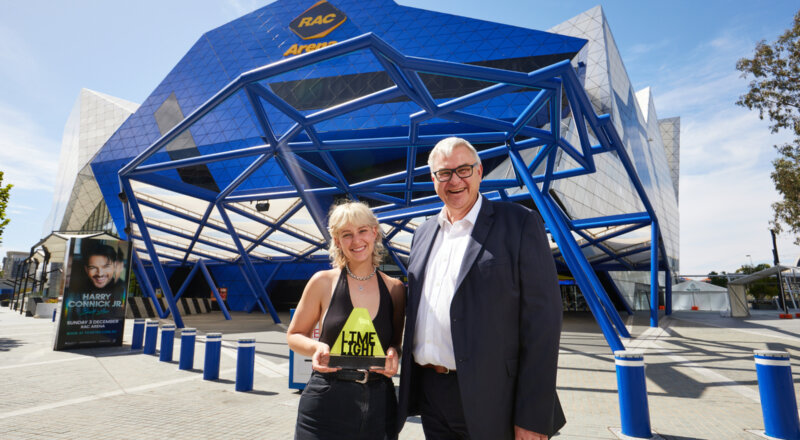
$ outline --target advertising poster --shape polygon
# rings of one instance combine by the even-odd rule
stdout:
[[[69,241],[66,252],[66,279],[55,342],[54,350],[111,346],[121,346],[123,336],[130,256],[129,242],[120,240],[84,238],[76,238]]]

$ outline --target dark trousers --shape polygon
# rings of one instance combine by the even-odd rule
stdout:
[[[295,440],[393,440],[397,438],[396,420],[397,416],[397,404],[393,382],[382,375],[379,380],[371,380],[364,384],[356,382],[336,379],[330,375],[325,375],[314,372],[302,394],[299,404],[295,435]]]
[[[469,440],[469,436],[463,412],[459,387],[456,373],[440,374],[429,368],[421,368],[417,366],[417,375],[420,379],[418,393],[422,425],[426,440]]]

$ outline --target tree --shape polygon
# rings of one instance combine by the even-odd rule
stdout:
[[[4,173],[0,170],[0,243],[2,243],[2,237],[3,231],[5,227],[10,221],[6,216],[5,212],[10,194],[10,190],[14,185],[9,184],[4,187],[2,186],[2,182]]]
[[[709,283],[715,285],[722,287],[727,287],[728,283],[728,280],[726,276],[726,272],[722,270],[722,276],[715,271],[708,272]]]
[[[773,277],[768,277],[752,282],[749,286],[748,293],[757,299],[768,299],[778,295],[779,291],[776,281]],[[749,265],[743,265],[734,272],[748,275],[768,269],[771,267],[769,264],[763,263],[755,266]]]
[[[743,58],[738,61],[736,66],[745,78],[752,76],[748,92],[740,97],[736,104],[758,111],[761,119],[768,118],[771,122],[770,128],[773,133],[783,130],[790,130],[795,138],[789,143],[775,146],[779,156],[773,161],[774,170],[770,175],[782,200],[773,204],[773,218],[771,222],[777,232],[782,232],[784,224],[796,237],[794,243],[800,245],[800,10],[793,19],[793,25],[781,35],[771,45],[762,40],[756,45],[753,58]]]

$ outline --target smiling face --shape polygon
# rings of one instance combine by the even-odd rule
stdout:
[[[101,255],[92,255],[89,258],[85,266],[85,270],[95,288],[101,289],[106,287],[113,281],[115,270],[115,263],[105,256]]]
[[[452,222],[462,219],[469,211],[477,200],[479,193],[480,182],[482,177],[482,163],[474,167],[472,176],[463,179],[454,173],[449,181],[440,183],[432,173],[431,176],[436,193],[444,203],[448,219]],[[476,158],[470,149],[462,145],[455,146],[449,156],[440,156],[435,159],[430,169],[434,172],[445,168],[454,169],[464,165],[470,165],[476,162]]]
[[[374,246],[377,235],[377,226],[362,225],[358,226],[348,223],[340,229],[335,240],[337,245],[341,250],[348,264],[354,265],[366,262],[372,263]]]

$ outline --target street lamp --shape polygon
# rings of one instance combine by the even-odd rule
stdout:
[[[745,256],[748,258],[749,258],[750,262],[750,266],[753,267],[754,267],[754,266],[751,255],[749,254]]]

